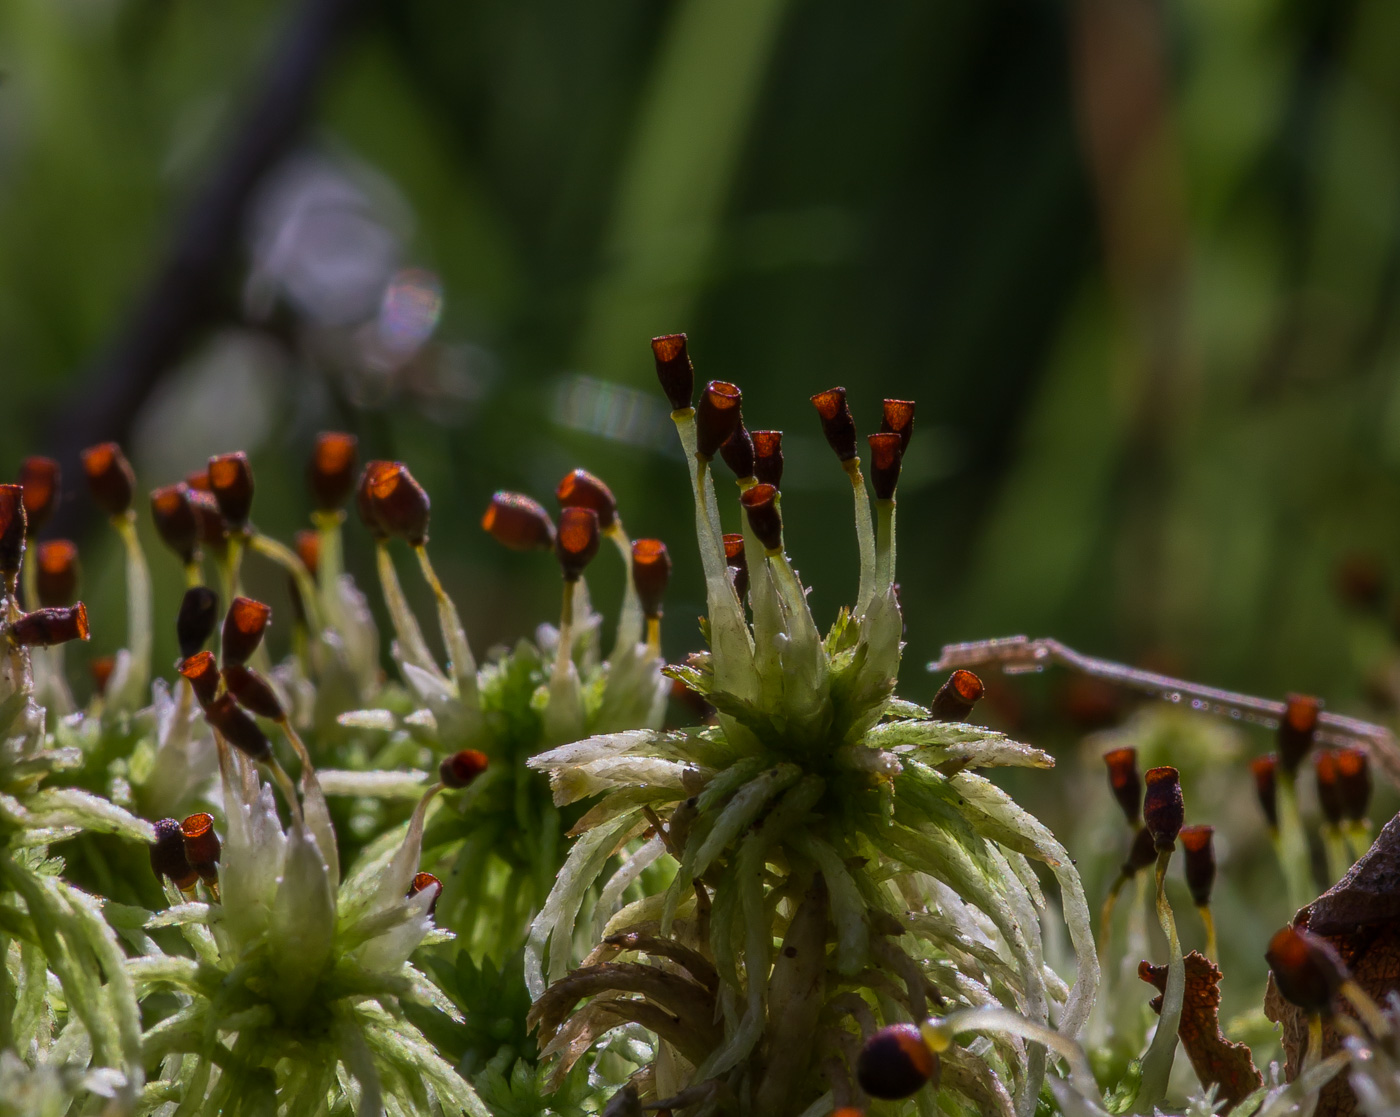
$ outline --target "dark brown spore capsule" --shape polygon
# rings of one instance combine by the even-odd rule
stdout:
[[[733,433],[741,419],[742,392],[732,383],[711,380],[702,393],[696,415],[697,454],[706,461],[710,461]]]
[[[261,642],[264,632],[270,621],[271,609],[267,604],[239,595],[232,602],[225,618],[222,630],[222,660],[225,665],[246,663]]]
[[[1184,871],[1187,885],[1196,906],[1203,907],[1209,904],[1216,873],[1216,861],[1213,846],[1213,827],[1208,825],[1195,825],[1180,828],[1179,837],[1184,854]]]
[[[357,510],[362,522],[377,541],[385,541],[391,533],[381,521],[372,494],[372,490],[378,478],[392,471],[395,463],[382,460],[372,460],[364,466],[355,493]]]
[[[488,759],[483,752],[473,749],[464,749],[442,759],[439,768],[439,778],[443,785],[450,789],[459,789],[467,787],[488,768]]]
[[[50,518],[57,503],[61,487],[61,471],[57,461],[46,457],[33,456],[25,459],[21,464],[18,481],[23,491],[23,500],[30,534],[37,534]]]
[[[739,479],[746,479],[754,476],[755,462],[755,448],[751,435],[744,425],[741,417],[734,431],[720,448],[720,456]]]
[[[754,448],[754,476],[761,483],[781,487],[784,463],[782,448],[782,432],[774,430],[753,431],[751,435]]]
[[[182,658],[188,659],[196,655],[205,645],[217,626],[219,617],[219,600],[216,592],[205,586],[193,586],[186,590],[181,602],[176,621],[177,640]]]
[[[23,490],[18,484],[0,485],[0,576],[12,581],[21,570],[26,538],[26,515],[23,503]]]
[[[580,507],[592,509],[597,515],[600,528],[606,532],[615,524],[617,517],[617,502],[609,487],[599,478],[580,468],[574,470],[562,479],[556,489],[556,496],[561,508]]]
[[[939,721],[962,722],[969,717],[976,704],[985,693],[985,687],[981,679],[973,672],[963,669],[959,669],[952,672],[935,696],[931,708],[932,716]]]
[[[1330,1015],[1334,998],[1349,976],[1341,959],[1329,942],[1302,929],[1286,926],[1272,936],[1265,954],[1279,992],[1286,1000],[1310,1014]]]
[[[931,1080],[937,1068],[936,1057],[924,1042],[917,1025],[901,1023],[881,1028],[865,1041],[857,1060],[857,1078],[862,1089],[872,1097],[893,1100],[910,1097]]]
[[[42,608],[22,615],[9,627],[9,638],[17,647],[48,647],[76,640],[87,641],[90,636],[86,607],[81,601],[70,607]]]
[[[1145,774],[1145,794],[1143,815],[1146,826],[1151,833],[1158,851],[1171,851],[1184,821],[1184,802],[1177,769],[1168,765],[1149,769]]]
[[[723,534],[723,542],[727,566],[732,573],[732,579],[737,596],[742,603],[746,598],[749,581],[749,573],[743,535],[737,533]]]
[[[654,337],[651,342],[658,379],[673,409],[678,411],[688,408],[692,405],[694,381],[693,366],[687,351],[687,336],[683,333]]]
[[[317,577],[319,570],[319,565],[321,538],[320,533],[313,529],[301,529],[294,535],[294,548],[301,561],[313,579]]]
[[[48,607],[60,607],[72,604],[76,598],[78,586],[78,554],[76,545],[68,540],[50,540],[39,544],[37,550],[36,588],[40,606]]]
[[[672,563],[665,545],[662,541],[654,539],[640,539],[632,542],[633,574],[633,583],[641,602],[644,614],[649,618],[659,618],[662,614],[662,603],[670,578]]]
[[[1250,762],[1250,766],[1260,807],[1270,828],[1277,828],[1277,808],[1276,785],[1277,758],[1273,753],[1255,758]]]
[[[228,537],[228,527],[212,493],[190,487],[187,492],[186,497],[195,516],[199,541],[203,546],[218,550],[226,545]]]
[[[115,656],[108,655],[97,657],[90,662],[89,669],[93,679],[95,693],[99,696],[104,695],[109,681],[115,666]]]
[[[1358,822],[1366,817],[1372,790],[1368,756],[1364,750],[1352,747],[1337,749],[1338,786],[1342,802],[1342,812],[1345,819]]]
[[[741,494],[741,503],[747,515],[750,526],[765,549],[771,553],[780,551],[782,547],[782,522],[777,500],[778,491],[773,485],[757,484]]]
[[[266,761],[272,754],[270,741],[250,715],[239,706],[231,694],[223,692],[205,710],[206,720],[233,746],[255,761]]]
[[[250,514],[254,491],[253,475],[246,454],[240,451],[220,455],[210,458],[208,468],[210,488],[226,523],[232,530],[242,530],[246,525]]]
[[[547,511],[538,502],[523,494],[500,491],[493,495],[491,502],[482,518],[481,526],[499,542],[512,549],[522,551],[554,548],[555,527]]]
[[[1322,703],[1319,698],[1291,693],[1287,697],[1285,711],[1279,722],[1277,736],[1279,761],[1285,771],[1291,774],[1296,772],[1314,742]]]
[[[194,888],[199,876],[187,857],[184,838],[180,823],[171,817],[154,823],[156,837],[150,848],[150,861],[152,869],[158,879],[169,879],[184,893]]]
[[[399,536],[415,547],[426,543],[429,525],[430,503],[427,493],[412,476],[405,464],[395,462],[377,470],[370,479],[368,493],[377,521],[389,535]]]
[[[318,435],[308,467],[308,484],[317,508],[323,511],[335,511],[341,508],[354,490],[357,459],[357,440],[354,435],[342,432],[323,432]]]
[[[881,432],[897,433],[901,439],[902,450],[906,450],[912,435],[916,405],[913,400],[904,400],[884,399],[882,406]]]
[[[224,668],[222,674],[226,687],[240,705],[256,715],[275,721],[282,721],[286,716],[285,710],[276,692],[269,682],[257,672],[241,664],[231,664]]]
[[[414,876],[407,896],[414,896],[432,889],[433,895],[427,911],[430,916],[435,914],[436,905],[441,895],[443,887],[439,879],[431,873],[421,872]]]
[[[1111,790],[1129,824],[1135,827],[1141,822],[1143,786],[1137,763],[1137,750],[1131,746],[1109,750],[1103,758],[1107,768]]]
[[[150,495],[152,518],[156,529],[163,542],[187,564],[195,560],[200,534],[200,523],[189,497],[190,490],[183,482],[153,490]]]
[[[116,442],[106,442],[82,451],[82,463],[92,498],[101,510],[110,516],[124,515],[132,506],[135,488],[135,477],[132,468]]]
[[[1340,823],[1343,817],[1343,810],[1336,753],[1330,749],[1322,749],[1313,754],[1313,762],[1319,805],[1327,823],[1334,826]]]
[[[591,508],[571,507],[562,510],[555,542],[556,554],[566,581],[577,581],[598,552],[600,536],[598,516]]]
[[[179,663],[177,668],[180,674],[189,681],[201,708],[208,709],[218,695],[219,673],[213,653],[205,649],[185,658]]]
[[[208,493],[212,498],[212,493],[207,466],[202,470],[195,470],[186,475],[185,483],[192,491]]]
[[[836,387],[812,396],[811,400],[819,415],[826,440],[841,461],[848,461],[856,457],[856,428],[848,405],[845,387]]]
[[[867,436],[871,457],[869,473],[876,500],[888,501],[894,498],[902,466],[903,446],[898,434],[891,432],[883,432]]]
[[[1139,826],[1134,835],[1127,859],[1121,869],[1123,876],[1131,878],[1142,870],[1156,864],[1157,852],[1152,834],[1145,826]]]
[[[217,867],[221,852],[221,842],[214,828],[214,820],[211,814],[201,812],[188,816],[180,825],[186,857],[190,865],[204,882],[211,885],[217,883],[218,875]]]

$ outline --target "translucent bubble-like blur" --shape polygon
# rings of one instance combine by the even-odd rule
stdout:
[[[612,440],[676,454],[674,433],[667,409],[659,396],[619,384],[580,374],[575,374],[561,379],[555,386],[552,418],[560,426],[593,434]]]

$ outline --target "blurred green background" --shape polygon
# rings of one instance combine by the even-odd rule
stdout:
[[[1391,703],[1392,583],[1400,565],[1400,7],[1391,0],[884,0],[677,0],[673,2],[242,0],[6,0],[0,22],[0,473],[34,452],[63,458],[66,503],[51,530],[80,540],[97,655],[123,642],[123,604],[115,540],[95,518],[78,476],[77,450],[110,437],[127,446],[144,490],[179,478],[217,452],[245,448],[256,465],[258,524],[283,538],[305,523],[304,459],[316,430],[354,430],[364,456],[403,458],[433,496],[433,555],[479,649],[526,634],[558,610],[558,574],[549,556],[506,553],[477,527],[492,490],[521,489],[547,501],[564,471],[582,464],[613,485],[631,534],[662,536],[677,561],[664,640],[673,659],[696,647],[703,596],[685,476],[647,349],[652,334],[688,331],[698,374],[740,383],[749,427],[785,429],[787,541],[823,624],[854,594],[857,564],[848,490],[806,397],[844,383],[863,432],[875,429],[881,396],[917,398],[920,416],[900,489],[900,578],[909,631],[902,692],[927,701],[940,681],[922,669],[944,642],[1024,632],[1272,697],[1294,688],[1324,695],[1331,708],[1383,716]],[[1044,679],[997,685],[995,718],[1054,748],[1122,713],[1106,695]],[[165,664],[172,657],[178,564],[152,541]],[[606,552],[592,579],[602,610],[615,614],[620,579]],[[1053,822],[1071,787],[1018,783]],[[282,581],[250,565],[251,590],[285,606]],[[351,567],[369,575],[367,538],[351,526]]]
[[[557,608],[550,559],[502,552],[476,527],[491,490],[522,489],[545,499],[566,468],[584,464],[614,485],[631,532],[667,538],[678,563],[665,642],[674,657],[695,646],[701,597],[683,469],[651,371],[648,337],[685,329],[700,374],[739,382],[749,426],[786,429],[788,541],[823,619],[851,596],[857,572],[847,492],[805,397],[836,382],[848,386],[860,426],[874,430],[882,395],[917,398],[921,416],[900,492],[901,580],[909,628],[904,690],[925,699],[937,683],[920,669],[945,641],[1022,632],[1272,695],[1298,687],[1361,710],[1367,673],[1387,654],[1389,599],[1362,620],[1334,592],[1339,561],[1360,558],[1375,578],[1396,572],[1400,428],[1395,311],[1400,290],[1400,7],[1372,2],[1109,0],[849,3],[725,0],[577,5],[562,2],[13,0],[0,7],[0,471],[39,451],[64,458],[67,503],[55,528],[83,543],[98,652],[118,643],[119,572],[78,483],[76,450],[105,437],[123,441],[148,489],[235,447],[255,458],[260,525],[284,537],[304,521],[303,457],[318,428],[355,430],[366,455],[404,458],[434,496],[434,552],[480,646],[518,636]],[[599,601],[616,602],[617,571],[601,563]]]

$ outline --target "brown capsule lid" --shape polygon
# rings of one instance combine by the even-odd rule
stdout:
[[[368,494],[377,521],[388,534],[399,536],[416,548],[427,541],[430,513],[430,503],[427,493],[401,462],[382,463],[369,479]]]
[[[691,407],[693,393],[694,375],[693,366],[687,351],[687,336],[683,333],[658,336],[652,339],[651,343],[658,379],[674,411]]]
[[[320,546],[321,542],[320,533],[313,529],[301,529],[294,535],[294,548],[301,561],[314,580],[317,576],[319,571]]]
[[[318,510],[335,511],[342,507],[355,488],[355,475],[357,460],[357,440],[354,435],[343,432],[323,432],[318,435],[308,467],[308,483]]]
[[[612,527],[617,517],[617,502],[609,487],[600,479],[583,469],[578,468],[566,475],[559,483],[556,489],[556,496],[561,508],[578,507],[590,508],[597,514],[600,528],[605,531]]]
[[[741,419],[742,392],[735,384],[722,381],[710,381],[702,393],[696,413],[696,425],[697,453],[706,460],[711,460],[733,433]]]
[[[1138,768],[1136,748],[1129,746],[1110,750],[1104,754],[1103,759],[1108,770],[1110,787],[1129,825],[1137,825],[1141,818],[1143,788],[1141,776]]]
[[[557,533],[555,549],[566,581],[576,581],[598,552],[600,537],[598,516],[591,508],[569,507],[562,510]]]
[[[37,533],[50,518],[59,498],[61,483],[61,473],[59,463],[50,457],[30,456],[23,461],[20,468],[18,480],[23,492],[23,501],[30,532]]]
[[[867,435],[871,455],[870,474],[872,487],[878,500],[890,500],[894,498],[902,466],[903,446],[900,436],[892,431]]]
[[[901,437],[902,450],[906,449],[912,435],[916,406],[915,401],[907,400],[884,399],[882,406],[882,416],[881,431],[896,433]]]
[[[774,430],[751,431],[751,437],[754,450],[754,475],[759,482],[781,487],[784,463],[782,448],[783,431]]]
[[[219,672],[212,652],[204,650],[182,660],[177,667],[179,673],[191,683],[194,692],[202,708],[208,708],[218,694]]]
[[[81,457],[90,492],[96,504],[109,516],[124,515],[130,508],[134,497],[135,473],[116,442],[107,442],[83,450]]]

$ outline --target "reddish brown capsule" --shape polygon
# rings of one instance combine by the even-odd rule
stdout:
[[[206,720],[233,746],[255,761],[265,761],[272,756],[271,743],[251,716],[239,706],[231,694],[222,693],[204,709]]]
[[[433,895],[428,908],[428,914],[433,916],[439,898],[443,890],[443,886],[438,878],[429,872],[420,872],[413,877],[407,896],[414,896],[432,889]]]
[[[319,532],[313,529],[298,530],[294,537],[294,548],[301,561],[313,579],[318,575],[321,537]]]
[[[185,495],[197,522],[197,534],[199,542],[204,546],[216,549],[224,547],[228,537],[228,527],[212,493],[190,487]]]
[[[26,535],[26,515],[23,502],[23,491],[20,485],[0,485],[0,576],[12,581],[18,574],[22,564]]]
[[[1199,907],[1208,906],[1216,874],[1216,861],[1213,846],[1213,827],[1208,825],[1183,826],[1178,833],[1184,854],[1184,869],[1186,881],[1194,902]]]
[[[308,483],[317,508],[323,511],[339,510],[354,490],[357,459],[357,440],[354,435],[342,432],[323,432],[318,435],[308,467]]]
[[[1130,878],[1142,870],[1156,864],[1157,852],[1151,832],[1144,826],[1139,826],[1134,835],[1127,859],[1121,870],[1124,876]]]
[[[1343,817],[1351,821],[1359,821],[1366,817],[1372,789],[1367,752],[1358,748],[1348,747],[1337,750],[1338,787],[1341,795]]]
[[[609,487],[599,478],[580,468],[574,470],[562,479],[556,489],[556,496],[561,508],[579,507],[588,508],[596,512],[600,529],[607,531],[615,524],[617,517],[617,502]]]
[[[93,679],[95,693],[99,696],[104,695],[109,681],[115,666],[115,657],[110,655],[98,657],[91,661],[89,669]]]
[[[235,531],[242,530],[246,525],[250,514],[254,491],[253,475],[246,454],[240,451],[211,457],[208,466],[208,475],[211,492],[227,525]]]
[[[24,614],[9,627],[9,638],[17,647],[49,647],[75,640],[87,641],[90,636],[86,607],[81,601],[70,607],[43,608]]]
[[[882,414],[881,431],[895,433],[901,437],[901,451],[906,450],[912,435],[916,405],[913,400],[904,400],[884,399],[882,406]]]
[[[156,837],[150,848],[150,861],[152,869],[158,879],[170,879],[182,892],[188,892],[194,888],[199,876],[187,857],[184,838],[180,823],[171,817],[154,823]]]
[[[191,491],[209,493],[212,497],[212,493],[207,466],[202,470],[195,470],[186,475],[185,483]]]
[[[205,649],[183,659],[178,666],[179,673],[190,682],[195,695],[202,708],[207,710],[218,695],[219,673],[213,653]]]
[[[782,547],[782,522],[777,500],[778,491],[773,485],[757,484],[741,494],[741,503],[747,515],[751,529],[768,552],[779,552]]]
[[[548,549],[554,547],[555,531],[553,523],[543,506],[531,498],[522,494],[501,491],[494,494],[481,522],[482,527],[500,543],[515,550],[525,551],[537,549]]]
[[[217,867],[221,852],[221,842],[214,828],[214,820],[211,814],[201,812],[188,816],[180,825],[187,860],[192,868],[206,884],[214,885],[218,878]]]
[[[271,609],[267,604],[239,595],[232,602],[224,621],[222,632],[222,658],[224,665],[246,663],[261,642],[265,630],[270,621]]]
[[[871,483],[877,500],[893,500],[901,471],[903,451],[902,440],[898,434],[890,432],[867,435],[871,455],[870,470]]]
[[[780,487],[783,473],[782,432],[774,430],[753,431],[751,436],[754,448],[754,475],[759,482]]]
[[[1349,977],[1342,960],[1329,942],[1307,931],[1289,926],[1273,934],[1265,955],[1279,992],[1286,1000],[1307,1012],[1330,1015],[1334,998]]]
[[[186,484],[180,483],[153,490],[150,495],[152,517],[155,527],[163,542],[176,553],[185,564],[195,561],[200,535],[200,522],[189,498],[190,490]]]
[[[556,554],[562,569],[565,581],[574,582],[582,576],[584,570],[596,555],[599,547],[600,534],[598,516],[591,508],[572,507],[562,510],[555,542]]]
[[[1321,700],[1315,697],[1290,693],[1286,700],[1286,709],[1279,722],[1277,733],[1279,762],[1287,773],[1295,773],[1314,742],[1322,705]]]
[[[78,585],[78,552],[75,544],[68,540],[52,540],[39,543],[37,551],[36,587],[40,606],[59,607],[72,604],[76,597]]]
[[[882,1027],[865,1041],[857,1060],[857,1078],[862,1089],[872,1097],[893,1100],[910,1097],[931,1080],[937,1069],[937,1058],[923,1040],[918,1027],[907,1022]]]
[[[1151,833],[1158,851],[1171,851],[1184,821],[1184,802],[1177,769],[1168,765],[1149,769],[1145,774],[1145,796],[1143,814],[1146,827]]]
[[[255,714],[276,721],[282,721],[286,715],[281,702],[271,684],[257,672],[241,664],[230,664],[223,669],[222,675],[227,688],[241,706]]]
[[[687,336],[683,333],[654,337],[651,342],[657,375],[664,392],[674,410],[684,410],[691,406],[693,396],[694,376],[693,366],[687,351]]]
[[[1273,754],[1253,758],[1250,764],[1251,772],[1254,780],[1257,798],[1270,828],[1277,828],[1277,809],[1276,786],[1277,757]]]
[[[376,463],[378,467],[369,478],[367,488],[368,498],[376,521],[387,535],[402,537],[414,547],[426,543],[429,524],[430,501],[427,494],[402,463]]]
[[[818,411],[823,431],[828,443],[841,461],[848,461],[856,456],[856,428],[848,405],[845,387],[836,387],[812,396],[811,401]]]
[[[58,500],[61,483],[61,474],[58,462],[48,457],[31,456],[21,463],[18,480],[23,492],[23,500],[29,532],[37,534],[50,518]]]
[[[204,646],[217,627],[219,615],[219,600],[216,592],[205,586],[193,586],[184,592],[176,621],[177,640],[182,658],[187,659],[196,655]]]
[[[711,460],[736,429],[741,419],[742,394],[739,388],[730,382],[710,381],[702,393],[696,415],[697,454],[706,461]]]
[[[483,752],[473,749],[464,749],[442,759],[439,768],[439,778],[444,786],[451,789],[466,788],[488,768],[488,759]]]
[[[969,717],[976,704],[985,693],[985,687],[981,679],[973,672],[962,668],[952,672],[935,696],[931,708],[932,716],[939,721],[962,722]]]
[[[1110,787],[1130,826],[1137,826],[1141,818],[1143,788],[1137,762],[1137,750],[1132,747],[1121,747],[1106,752],[1103,758],[1108,770]]]
[[[641,602],[644,613],[648,618],[659,618],[662,614],[662,602],[670,577],[672,565],[666,546],[662,541],[654,539],[640,539],[632,542],[633,574],[633,583]]]
[[[728,568],[732,572],[732,579],[736,593],[742,603],[746,598],[749,581],[749,573],[743,535],[737,533],[723,534],[723,544]]]
[[[751,435],[744,425],[741,417],[732,434],[720,447],[720,453],[727,466],[733,471],[737,478],[746,479],[754,476],[755,462],[755,448]]]
[[[1343,809],[1339,783],[1338,765],[1335,751],[1330,749],[1321,749],[1314,754],[1313,761],[1319,804],[1326,822],[1335,826],[1342,821]]]
[[[107,442],[83,450],[81,457],[90,492],[95,503],[109,516],[123,516],[132,506],[135,488],[135,473],[116,442]]]

